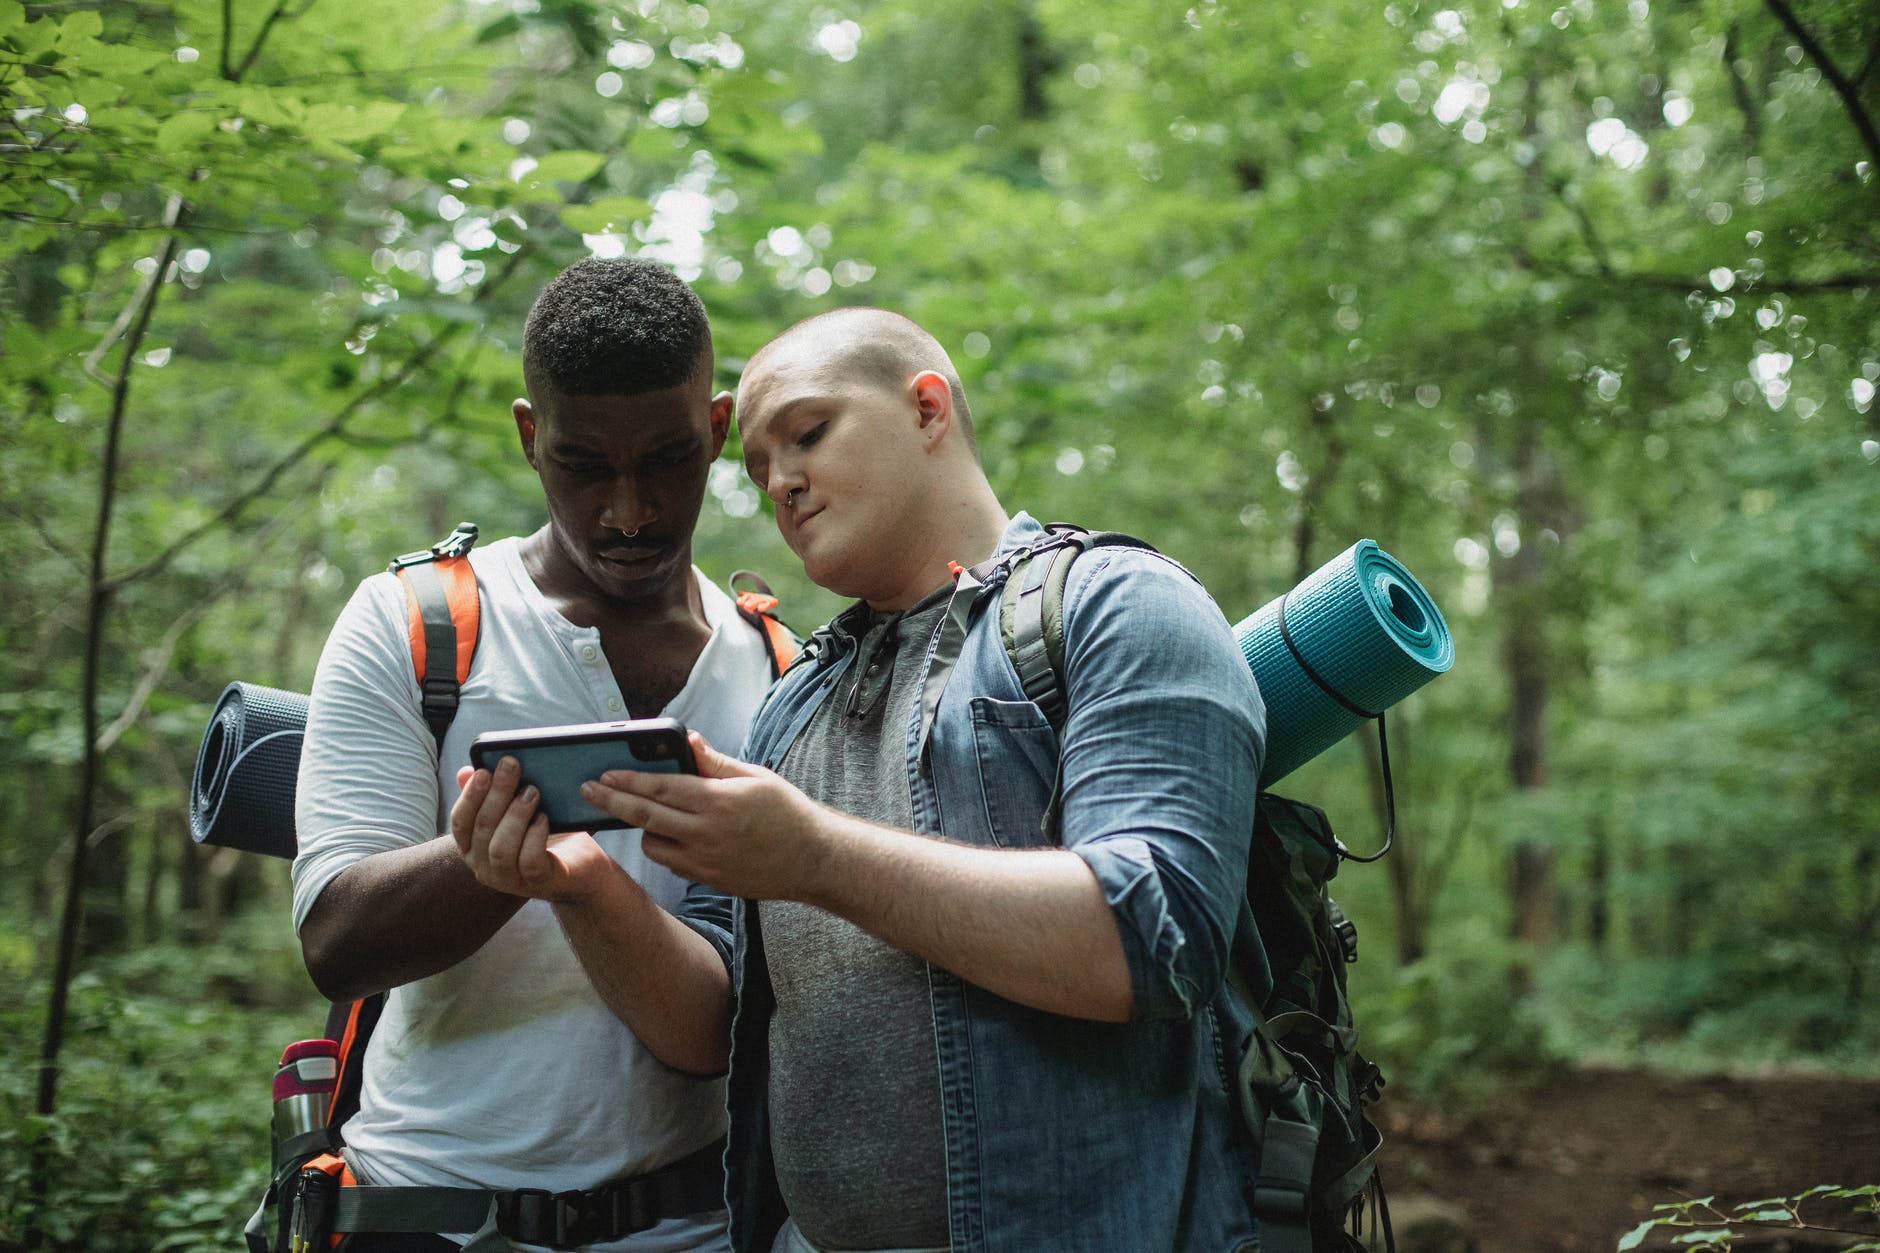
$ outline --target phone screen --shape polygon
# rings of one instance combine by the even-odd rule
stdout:
[[[469,749],[472,765],[492,770],[505,755],[518,760],[523,782],[534,785],[541,794],[540,811],[548,817],[550,831],[618,829],[620,821],[581,798],[580,785],[614,769],[670,773],[697,773],[684,725],[670,718],[651,719],[491,732],[478,736]]]

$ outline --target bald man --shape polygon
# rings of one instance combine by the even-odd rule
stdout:
[[[675,1038],[689,1067],[723,1046],[722,1010],[677,1023],[654,983],[698,979],[700,1005],[735,993],[727,1167],[733,1245],[740,1253],[1239,1250],[1258,1247],[1248,1194],[1257,1167],[1224,1072],[1249,1026],[1222,983],[1243,891],[1264,725],[1260,700],[1224,618],[1191,576],[1169,560],[1135,548],[1097,548],[1075,563],[1064,597],[1067,716],[1062,743],[1023,691],[1000,638],[998,608],[1015,556],[1044,536],[1038,523],[999,504],[979,462],[964,390],[942,346],[911,320],[883,310],[843,310],[804,321],[767,344],[747,366],[737,398],[747,472],[776,504],[779,529],[813,581],[857,602],[828,625],[761,709],[740,763],[695,740],[701,777],[606,775],[586,795],[645,835],[646,854],[697,884],[678,920],[653,920],[605,867],[563,867],[545,836],[513,815],[480,873],[520,881],[525,859],[581,922],[569,930],[605,997],[649,1044]],[[1059,784],[1056,827],[1044,818]]]

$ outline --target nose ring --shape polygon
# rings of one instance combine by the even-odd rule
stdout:
[[[784,504],[785,508],[793,510],[795,506],[795,501],[797,497],[803,489],[799,487],[788,490],[785,497]]]

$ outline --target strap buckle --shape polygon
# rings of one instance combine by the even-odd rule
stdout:
[[[441,720],[447,725],[453,718],[458,707],[460,688],[453,675],[437,675],[427,674],[420,683],[422,712],[427,724],[435,726]]]
[[[1288,1184],[1262,1183],[1256,1185],[1253,1191],[1253,1208],[1255,1216],[1263,1222],[1302,1225],[1306,1222],[1308,1210],[1306,1189]]]
[[[466,557],[473,547],[478,537],[478,528],[475,523],[466,521],[458,524],[451,534],[431,547],[430,552],[436,559],[457,558]]]
[[[521,1189],[497,1195],[498,1228],[511,1240],[569,1249],[650,1229],[661,1217],[653,1203],[652,1189],[633,1187],[631,1181],[618,1181],[595,1190],[552,1193],[537,1189]]]
[[[466,521],[459,524],[448,536],[426,549],[412,551],[395,557],[388,565],[388,570],[394,572],[412,566],[452,558],[461,558],[467,556],[475,545],[479,533],[476,523]]]

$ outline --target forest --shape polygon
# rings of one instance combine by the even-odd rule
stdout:
[[[990,480],[1010,507],[1140,536],[1189,567],[1236,622],[1363,537],[1414,571],[1454,633],[1456,665],[1390,713],[1396,845],[1332,885],[1362,939],[1350,986],[1364,1046],[1386,1072],[1384,1167],[1393,1191],[1454,1212],[1481,1248],[1769,1248],[1758,1227],[1841,1227],[1805,1248],[1880,1244],[1880,11],[1856,0],[1322,0],[1306,5],[992,0],[0,0],[0,846],[0,1249],[230,1251],[267,1174],[267,1085],[283,1043],[315,1034],[324,1007],[300,963],[284,862],[191,842],[190,780],[209,711],[232,680],[306,691],[328,628],[358,581],[470,518],[491,538],[539,527],[542,497],[510,423],[524,315],[545,281],[583,255],[645,255],[675,267],[710,309],[721,384],[776,330],[829,307],[883,305],[931,328],[962,371]],[[805,635],[842,606],[806,580],[742,469],[734,439],[712,471],[694,559],[714,579],[759,570]],[[1362,850],[1384,831],[1376,736],[1361,731],[1287,779]],[[1542,1125],[1561,1084],[1603,1092],[1635,1115]],[[1745,1084],[1783,1084],[1728,1138],[1692,1119],[1750,1108]],[[1791,1223],[1763,1202],[1829,1188]],[[1530,1174],[1504,1197],[1486,1176],[1525,1162]],[[1606,1183],[1573,1161],[1623,1160]]]

